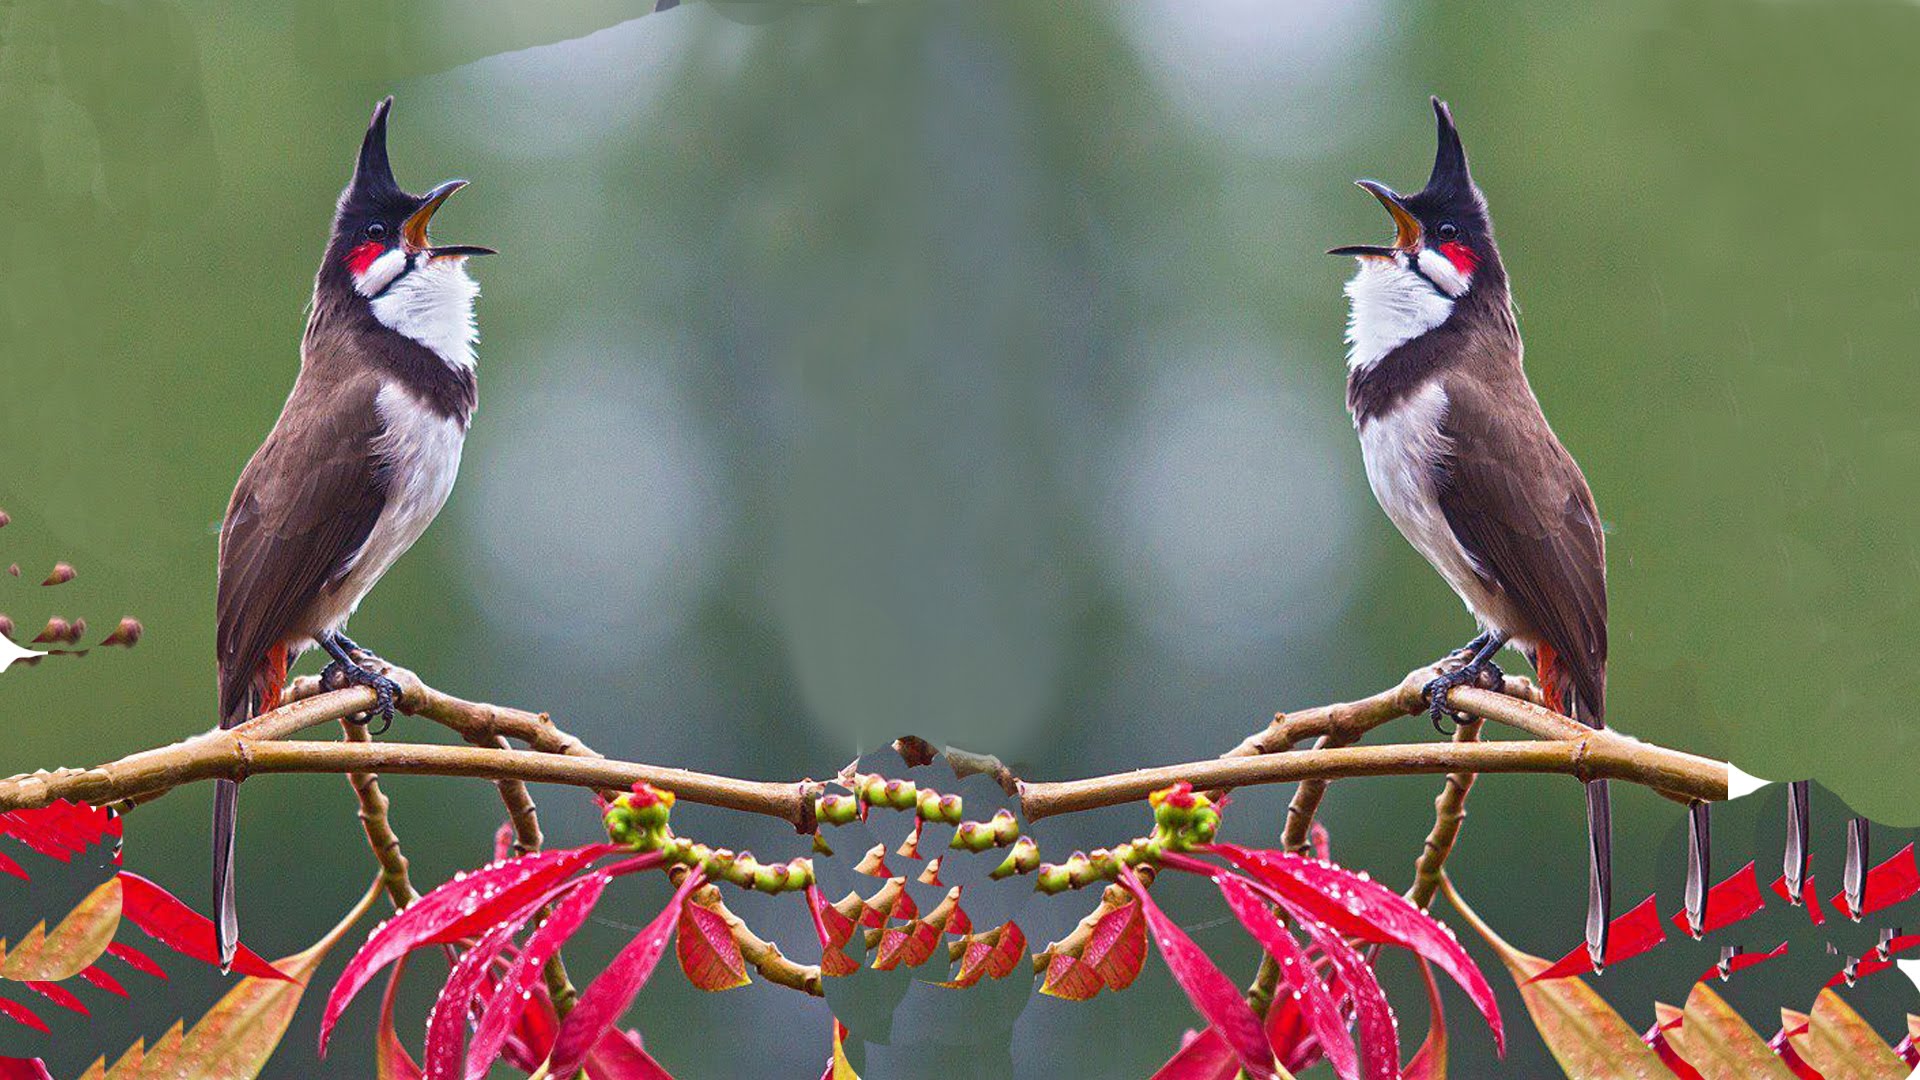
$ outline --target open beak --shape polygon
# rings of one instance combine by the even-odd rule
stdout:
[[[1423,232],[1420,222],[1405,206],[1400,197],[1384,184],[1369,180],[1358,180],[1357,185],[1375,196],[1393,219],[1397,231],[1393,246],[1351,245],[1329,249],[1328,254],[1334,255],[1391,258],[1397,253],[1418,250]]]
[[[444,182],[429,192],[423,204],[401,226],[401,237],[408,251],[422,253],[430,258],[449,257],[460,257],[495,254],[494,249],[475,245],[452,245],[435,247],[429,242],[428,227],[433,216],[443,203],[455,192],[467,185],[467,181],[456,179]]]

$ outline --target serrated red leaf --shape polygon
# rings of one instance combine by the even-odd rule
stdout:
[[[1220,855],[1259,883],[1273,890],[1283,902],[1342,934],[1373,943],[1398,945],[1425,958],[1463,988],[1488,1025],[1499,1053],[1504,1054],[1505,1036],[1497,1001],[1484,975],[1445,925],[1398,894],[1365,876],[1328,863],[1282,852],[1248,849],[1238,845],[1215,843],[1202,849]]]
[[[24,981],[22,985],[46,998],[54,1004],[85,1016],[91,1016],[90,1010],[73,993],[56,983],[40,981]]]
[[[380,970],[415,948],[430,944],[447,944],[482,933],[594,860],[623,848],[612,844],[597,844],[584,847],[543,851],[456,876],[377,927],[347,965],[330,992],[320,1023],[319,1046],[323,1057],[333,1029],[348,1004]]]
[[[498,982],[475,1028],[471,1050],[467,1056],[466,1075],[470,1080],[485,1077],[531,998],[530,990],[547,962],[584,923],[612,879],[612,874],[601,869],[567,886],[554,902],[549,915],[529,937]]]
[[[53,1080],[43,1060],[37,1058],[31,1059],[0,1057],[0,1080]]]
[[[960,936],[972,933],[973,927],[970,918],[960,906],[955,905],[944,927],[944,933]]]
[[[1727,976],[1776,958],[1786,955],[1788,951],[1788,942],[1783,941],[1779,946],[1767,953],[1740,953],[1730,958],[1727,964]],[[1697,981],[1704,981],[1721,976],[1718,964],[1702,974]]]
[[[1077,956],[1062,952],[1054,955],[1049,962],[1040,990],[1042,994],[1072,1001],[1088,1000],[1098,995],[1105,985],[1098,973]]]
[[[83,803],[60,800],[43,807],[0,812],[0,835],[11,835],[38,853],[68,863],[74,855],[105,839],[119,840],[123,834],[124,822],[118,814]]]
[[[816,885],[806,887],[806,898],[811,919],[822,950],[821,967],[824,975],[838,977],[850,975],[859,969],[860,965],[844,952],[842,947],[851,937],[856,928],[855,923],[826,901]]]
[[[1027,939],[1021,928],[1014,922],[1010,920],[1001,926],[1001,936],[986,961],[986,971],[989,976],[997,980],[1008,976],[1026,961]]]
[[[676,940],[677,955],[683,971],[692,984],[702,990],[716,992],[747,985],[750,981],[743,956],[724,917],[717,912],[696,903],[687,903],[682,909]]]
[[[466,1031],[471,1007],[494,963],[523,924],[519,918],[508,918],[489,928],[455,963],[429,1014],[423,1061],[425,1080],[452,1080],[461,1075]]]
[[[1082,953],[1082,959],[1095,970],[1109,989],[1120,991],[1131,985],[1142,969],[1146,952],[1146,923],[1139,903],[1129,903],[1105,913],[1096,923]]]
[[[211,920],[195,911],[159,885],[137,874],[123,870],[117,875],[122,889],[122,916],[155,940],[181,954],[204,963],[216,964],[218,960],[215,929]],[[244,944],[238,944],[231,969],[245,975],[287,981],[286,976]]]
[[[1920,893],[1920,864],[1916,864],[1914,844],[1910,843],[1896,854],[1867,872],[1862,888],[1861,909],[1858,918],[1905,901]],[[1844,916],[1852,919],[1856,917],[1843,891],[1831,898],[1831,903]]]
[[[1199,1013],[1223,1036],[1249,1077],[1261,1080],[1274,1076],[1273,1052],[1260,1020],[1234,985],[1180,927],[1159,910],[1131,866],[1120,865],[1119,883],[1133,894],[1145,918],[1147,928],[1170,972]]]
[[[1240,1073],[1239,1063],[1225,1039],[1216,1031],[1210,1027],[1198,1032],[1188,1031],[1179,1050],[1151,1076],[1151,1080],[1234,1080]]]
[[[1825,918],[1820,902],[1813,875],[1809,875],[1802,880],[1802,904],[1805,908],[1813,925],[1817,927],[1823,925]],[[1782,899],[1791,902],[1791,896],[1784,876],[1776,878],[1771,887],[1772,891]]]
[[[117,958],[142,973],[164,980],[170,978],[163,968],[138,948],[130,944],[116,941],[108,945],[106,954]]]
[[[556,1076],[572,1076],[615,1023],[650,977],[674,933],[681,910],[691,892],[704,882],[704,875],[698,870],[688,873],[664,910],[644,928],[582,993],[573,1011],[562,1022],[552,1051],[550,1072]]]
[[[1614,919],[1610,926],[1604,961],[1608,967],[1644,953],[1666,940],[1656,907],[1656,898],[1651,894],[1647,899],[1628,912]],[[1584,974],[1593,970],[1593,964],[1586,947],[1583,943],[1527,981],[1536,982]]]
[[[1744,868],[1709,889],[1706,899],[1704,925],[1700,931],[1702,935],[1712,933],[1752,916],[1764,908],[1764,903],[1754,863],[1750,861]],[[1671,917],[1671,923],[1681,934],[1690,934],[1690,927],[1684,908]]]
[[[97,988],[124,998],[130,997],[129,993],[120,982],[96,966],[88,966],[79,973],[80,977]]]
[[[1337,1076],[1347,1080],[1360,1076],[1360,1061],[1339,1005],[1328,992],[1306,951],[1279,922],[1252,884],[1227,871],[1214,874],[1212,878],[1234,915],[1279,966],[1283,984],[1297,1004],[1306,1027],[1331,1062]]]
[[[20,1024],[44,1033],[51,1031],[48,1026],[33,1010],[10,999],[0,998],[0,1015]]]
[[[940,931],[936,926],[923,920],[915,919],[901,927],[889,927],[884,931],[872,965],[876,971],[887,971],[903,964],[910,968],[923,965],[940,943]]]

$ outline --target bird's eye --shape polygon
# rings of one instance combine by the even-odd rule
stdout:
[[[1446,241],[1451,241],[1456,239],[1459,234],[1459,230],[1456,225],[1451,222],[1443,222],[1438,226],[1437,233],[1441,240]]]
[[[384,223],[378,222],[373,222],[366,227],[365,234],[369,239],[377,241],[384,239],[388,232],[387,227]]]

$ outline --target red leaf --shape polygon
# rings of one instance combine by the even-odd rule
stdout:
[[[670,1074],[654,1059],[646,1053],[637,1032],[614,1029],[607,1032],[596,1046],[586,1065],[589,1080],[673,1080]]]
[[[208,964],[218,963],[218,956],[213,923],[152,881],[124,869],[118,875],[122,890],[122,911],[124,916],[149,936],[177,952]],[[289,978],[243,944],[239,944],[232,968],[243,975],[282,980]]]
[[[120,982],[96,966],[89,966],[79,973],[80,977],[97,988],[124,998],[130,997],[129,993]]]
[[[854,922],[825,901],[816,884],[806,888],[806,897],[816,934],[822,948],[822,972],[829,976],[846,976],[859,969],[859,964],[846,955],[842,948],[856,929]]]
[[[0,852],[0,873],[5,873],[23,880],[31,881],[30,876],[18,863],[3,852]]]
[[[1711,933],[1752,916],[1765,907],[1753,861],[1749,862],[1744,868],[1709,889],[1706,899],[1704,925],[1700,930],[1701,935]],[[1672,925],[1682,934],[1692,934],[1684,908],[1671,917]]]
[[[550,1074],[561,1077],[572,1076],[608,1030],[612,1029],[652,973],[672,937],[681,910],[691,892],[704,882],[704,875],[697,870],[687,875],[665,909],[642,930],[582,993],[573,1011],[563,1020],[552,1051]]]
[[[493,964],[521,927],[521,919],[514,917],[500,922],[487,931],[456,962],[429,1015],[423,1061],[426,1080],[451,1080],[460,1074],[470,1008]]]
[[[740,949],[726,921],[719,913],[695,903],[683,906],[677,934],[677,955],[683,971],[696,988],[708,991],[722,991],[747,985],[750,981]]]
[[[1177,924],[1170,919],[1157,907],[1131,867],[1121,864],[1119,882],[1136,897],[1150,933],[1170,971],[1197,1010],[1224,1037],[1247,1074],[1257,1080],[1273,1077],[1273,1052],[1260,1021],[1235,986]]]
[[[548,961],[584,923],[613,876],[604,870],[587,875],[567,889],[553,906],[550,914],[529,938],[497,985],[477,1024],[465,1071],[469,1080],[486,1075],[531,997],[528,992]]]
[[[1614,919],[1611,925],[1604,962],[1610,966],[1646,952],[1665,940],[1665,934],[1657,913],[1655,896],[1651,895],[1630,911]],[[1584,943],[1527,981],[1534,982],[1584,974],[1594,969]]]
[[[1395,1080],[1398,1074],[1399,1050],[1396,1020],[1370,965],[1349,946],[1341,934],[1295,910],[1295,918],[1332,965],[1334,975],[1354,1007],[1359,1033],[1362,1068],[1360,1075],[1368,1080]]]
[[[1746,970],[1754,966],[1788,954],[1788,944],[1781,942],[1771,953],[1735,953],[1726,963],[1726,976],[1732,976],[1736,970]],[[1711,978],[1724,978],[1720,972],[1720,965],[1714,965],[1703,972],[1695,982],[1706,982]]]
[[[1009,976],[1026,958],[1027,940],[1025,934],[1017,924],[1010,920],[1001,927],[1001,937],[986,961],[986,970],[989,976],[997,980]]]
[[[1080,1001],[1092,999],[1106,986],[1097,972],[1080,958],[1064,952],[1055,954],[1050,961],[1040,992],[1065,1000]]]
[[[1330,995],[1305,950],[1281,924],[1253,887],[1238,876],[1223,871],[1212,876],[1232,912],[1246,929],[1278,963],[1285,986],[1290,987],[1307,1029],[1329,1058],[1338,1077],[1351,1078],[1359,1076],[1359,1058],[1338,1003]]]
[[[940,944],[941,933],[939,928],[931,923],[916,918],[904,927],[889,927],[884,932],[873,963],[874,970],[888,971],[902,964],[911,968],[923,964]]]
[[[970,917],[956,904],[953,908],[944,927],[944,933],[962,936],[971,933],[973,929]]]
[[[154,961],[143,952],[132,945],[116,941],[107,946],[107,954],[116,957],[138,971],[153,977],[165,979],[169,978],[165,971]]]
[[[493,859],[495,863],[503,862],[513,857],[512,845],[516,835],[511,821],[503,821],[496,831],[494,838]]]
[[[426,944],[445,944],[478,934],[599,857],[621,849],[615,844],[598,844],[578,848],[543,851],[455,876],[378,927],[344,969],[329,995],[320,1023],[319,1046],[323,1057],[333,1028],[347,1005],[381,969],[413,949]]]
[[[26,1006],[5,998],[0,998],[0,1015],[26,1026],[44,1033],[49,1032],[49,1027],[39,1016]]]
[[[1411,950],[1448,974],[1462,988],[1489,1025],[1499,1053],[1504,1054],[1505,1035],[1497,1003],[1488,982],[1448,928],[1403,897],[1366,877],[1334,865],[1281,852],[1253,850],[1236,845],[1215,843],[1205,849],[1222,856],[1316,920],[1341,933],[1370,942],[1397,945]]]
[[[90,1010],[72,993],[56,983],[40,981],[24,981],[23,985],[57,1005],[86,1016],[91,1016]]]
[[[395,966],[382,997],[376,1037],[376,1067],[378,1080],[423,1080],[423,1072],[396,1035],[394,1019],[394,1007],[398,988],[407,962],[402,958]]]
[[[1124,990],[1135,980],[1142,968],[1146,951],[1146,925],[1139,903],[1129,903],[1106,913],[1095,925],[1083,951],[1082,958],[1096,972],[1107,987],[1116,991]]]
[[[1803,1059],[1790,1041],[1794,1038],[1807,1032],[1810,1026],[1806,1015],[1783,1010],[1783,1024],[1781,1029],[1767,1044],[1780,1058],[1782,1062],[1798,1080],[1825,1080],[1824,1075]]]
[[[1151,1080],[1234,1080],[1240,1073],[1239,1062],[1223,1037],[1210,1027],[1198,1033],[1188,1031],[1181,1047],[1172,1058],[1153,1074]]]
[[[1852,911],[1843,891],[1832,898],[1832,904],[1847,918],[1856,919],[1902,902],[1920,893],[1920,864],[1915,864],[1914,843],[1910,843],[1898,853],[1867,872],[1862,891],[1862,909],[1858,916]]]
[[[11,835],[42,855],[68,863],[72,856],[109,837],[117,841],[123,835],[124,823],[119,814],[82,803],[60,800],[44,807],[0,812],[0,835]]]
[[[37,1058],[31,1059],[0,1057],[0,1080],[53,1080],[42,1060]]]

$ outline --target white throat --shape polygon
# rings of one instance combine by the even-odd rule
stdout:
[[[1357,274],[1343,288],[1351,304],[1346,336],[1349,370],[1370,369],[1394,349],[1442,324],[1451,315],[1456,299],[1468,290],[1472,279],[1441,254],[1423,247],[1419,253],[1419,271],[1413,269],[1408,253],[1396,253],[1393,258],[1361,257]]]
[[[470,369],[476,364],[475,345],[478,337],[473,304],[479,293],[478,284],[467,274],[464,258],[452,257],[427,258],[415,254],[407,257],[412,267],[389,277],[369,302],[373,313],[381,323],[429,348],[451,367]],[[371,270],[381,270],[378,261]]]

